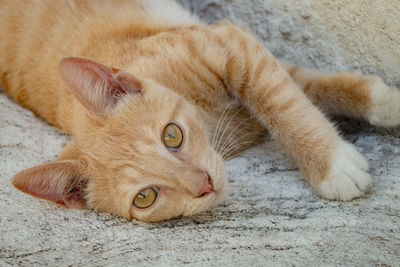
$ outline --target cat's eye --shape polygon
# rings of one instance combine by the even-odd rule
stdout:
[[[150,188],[145,189],[135,196],[133,203],[134,206],[140,209],[148,208],[149,207],[154,203],[157,198],[158,194],[158,189],[154,187],[150,187]]]
[[[169,148],[174,151],[178,150],[182,144],[183,140],[183,133],[180,127],[174,123],[169,123],[165,128],[163,132],[163,141],[165,145]]]

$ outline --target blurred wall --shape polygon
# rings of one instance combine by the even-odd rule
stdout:
[[[382,76],[389,84],[400,84],[400,0],[287,0],[283,1],[275,0],[180,0],[184,5],[190,9],[206,22],[212,22],[223,19],[227,19],[240,24],[248,26],[263,40],[265,44],[275,55],[283,57],[296,63],[318,68],[327,71],[352,70],[360,70],[365,73],[372,73]]]

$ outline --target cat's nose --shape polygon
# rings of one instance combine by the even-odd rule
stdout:
[[[213,188],[213,184],[211,179],[209,175],[207,174],[204,180],[201,188],[198,194],[198,197],[200,197],[210,193],[214,191]]]

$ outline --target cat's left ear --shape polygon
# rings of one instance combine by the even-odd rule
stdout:
[[[61,60],[59,67],[61,75],[71,90],[81,103],[93,114],[102,116],[106,114],[108,110],[114,108],[120,98],[127,94],[134,94],[141,93],[142,89],[141,82],[133,75],[119,69],[104,65],[89,59],[77,57],[67,57]]]
[[[58,204],[73,208],[86,208],[86,191],[88,180],[83,171],[84,168],[82,164],[79,160],[54,160],[54,161],[33,167],[20,172],[14,176],[12,182],[15,187],[23,192],[36,197],[52,201]]]

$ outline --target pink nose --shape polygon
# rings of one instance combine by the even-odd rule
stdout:
[[[199,197],[210,193],[214,191],[213,188],[212,181],[208,174],[207,175],[203,182],[203,184],[198,194]]]

